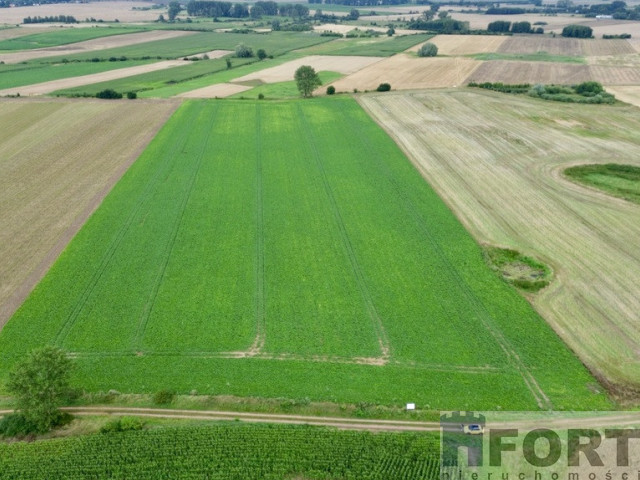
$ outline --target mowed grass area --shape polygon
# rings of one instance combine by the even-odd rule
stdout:
[[[571,167],[565,170],[565,175],[569,178],[577,182],[600,189],[610,194],[636,203],[640,203],[640,167],[628,165],[606,164],[598,165],[586,165]]]
[[[533,305],[592,370],[621,398],[637,402],[640,377],[640,206],[611,197],[568,180],[562,173],[568,167],[594,162],[627,164],[640,168],[640,115],[636,107],[556,104],[527,97],[473,90],[445,91],[414,94],[364,96],[360,99],[370,113],[389,131],[480,243],[517,250],[550,266],[554,274],[551,284],[531,298]]]
[[[483,53],[472,55],[472,57],[478,60],[488,61],[497,60],[519,61],[536,62],[549,62],[572,63],[583,64],[587,63],[585,57],[549,54],[550,53],[545,52],[544,52],[522,54],[516,53]]]
[[[0,52],[9,51],[35,49],[62,45],[115,35],[133,33],[146,30],[144,28],[128,27],[101,27],[99,28],[66,28],[48,32],[38,33],[11,38],[0,41]]]
[[[413,400],[423,408],[606,408],[608,401],[595,381],[527,302],[486,268],[480,248],[394,144],[350,97],[288,102],[186,101],[92,216],[37,288],[0,333],[2,376],[26,350],[50,342],[73,352],[76,384],[89,391],[153,392],[165,388],[177,391],[265,397],[306,398],[337,402],[374,402],[397,405]]]
[[[190,478],[206,478],[255,480],[291,478],[323,479],[330,478],[365,478],[373,480],[434,480],[439,472],[439,454],[438,437],[434,434],[357,432],[310,426],[238,424],[228,422],[208,425],[162,426],[147,430],[96,434],[26,443],[0,444],[0,465],[3,480],[27,480],[61,478],[70,480],[92,478],[133,478],[140,480],[163,478],[184,478],[187,471]]]

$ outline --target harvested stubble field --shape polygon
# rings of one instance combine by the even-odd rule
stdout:
[[[560,104],[494,93],[461,90],[400,95],[396,94],[361,97],[361,102],[397,140],[426,178],[479,241],[514,248],[542,259],[554,268],[555,281],[531,300],[535,307],[588,366],[624,397],[628,387],[637,393],[640,378],[640,206],[570,182],[561,175],[566,166],[596,162],[640,165],[640,112],[634,107],[607,107]]]
[[[150,7],[149,2],[133,1],[98,1],[100,2],[47,4],[31,6],[24,6],[17,8],[3,8],[0,23],[15,25],[21,23],[25,17],[70,15],[81,21],[91,17],[108,22],[112,22],[117,19],[122,23],[156,21],[160,13],[166,14],[166,10],[133,10],[134,7]]]
[[[509,37],[504,36],[462,35],[439,35],[428,41],[438,46],[438,55],[468,55],[480,53],[487,53],[499,51],[501,46]],[[408,51],[416,52],[421,45],[417,45]]]
[[[24,351],[51,341],[73,353],[77,385],[90,391],[153,392],[166,388],[176,391],[350,402],[366,401],[397,405],[412,400],[428,408],[607,408],[607,401],[583,366],[526,302],[484,265],[482,251],[388,136],[349,97],[333,97],[300,102],[186,101],[92,216],[31,295],[0,333],[1,379]]]
[[[24,299],[112,186],[149,141],[168,116],[175,108],[175,104],[167,102],[148,103],[144,102],[113,103],[93,101],[82,102],[54,100],[39,101],[6,99],[1,101],[0,116],[0,221],[3,227],[0,232],[0,324],[4,323]]]
[[[544,84],[577,84],[592,79],[590,67],[586,65],[550,62],[529,62],[517,61],[497,60],[485,62],[469,75],[465,83],[474,82],[480,83],[487,82],[501,82],[507,84],[539,83]]]
[[[611,56],[633,54],[635,51],[631,44],[626,40],[622,39],[612,39],[608,40],[598,39],[586,39],[566,38],[556,37],[556,38],[537,36],[515,36],[507,38],[497,51],[501,53],[524,54],[532,54],[543,52],[553,55],[582,56]]]
[[[350,92],[356,89],[360,91],[376,89],[381,82],[390,83],[393,89],[412,89],[453,87],[465,84],[467,78],[483,63],[477,60],[460,57],[443,57],[421,58],[406,54],[399,54],[382,61],[378,62],[333,83],[337,92]]]
[[[618,100],[640,107],[640,86],[611,86],[607,85],[605,88],[607,92],[613,94]]]
[[[6,53],[0,53],[0,60],[8,64],[13,63],[18,63],[41,58],[56,57],[67,54],[68,55],[91,52],[162,40],[167,40],[189,35],[194,35],[194,32],[178,31],[152,31],[117,35],[111,34],[110,29],[99,29],[104,32],[104,36],[95,39],[69,44],[57,46]]]
[[[590,65],[589,68],[591,79],[592,79],[606,85],[640,85],[640,68],[634,67],[620,67],[596,65]]]

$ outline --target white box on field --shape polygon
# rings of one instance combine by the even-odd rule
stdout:
[[[406,406],[406,410],[415,410],[416,408],[416,407],[415,403],[407,403]]]

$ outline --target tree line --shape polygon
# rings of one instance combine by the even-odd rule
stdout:
[[[187,5],[187,13],[191,16],[218,17],[243,18],[249,17],[258,18],[263,15],[273,16],[277,15],[282,16],[289,16],[295,18],[303,18],[309,16],[309,8],[301,4],[282,4],[280,5],[273,1],[257,1],[250,10],[246,4],[221,1],[214,1],[192,0]]]
[[[49,23],[79,23],[74,16],[67,15],[60,15],[56,16],[48,16],[44,17],[36,16],[32,17],[30,16],[23,19],[24,24]]]

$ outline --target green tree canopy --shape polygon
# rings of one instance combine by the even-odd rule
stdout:
[[[18,363],[10,373],[7,388],[15,396],[17,408],[23,416],[41,432],[46,432],[56,425],[61,416],[59,407],[70,389],[69,382],[72,364],[63,351],[53,346],[49,346],[31,351],[25,359]]]
[[[181,4],[177,1],[171,1],[168,5],[168,17],[170,22],[173,22],[179,13],[182,9]]]
[[[322,85],[322,82],[312,66],[304,65],[296,69],[294,77],[298,89],[304,98],[311,97],[314,89]]]

